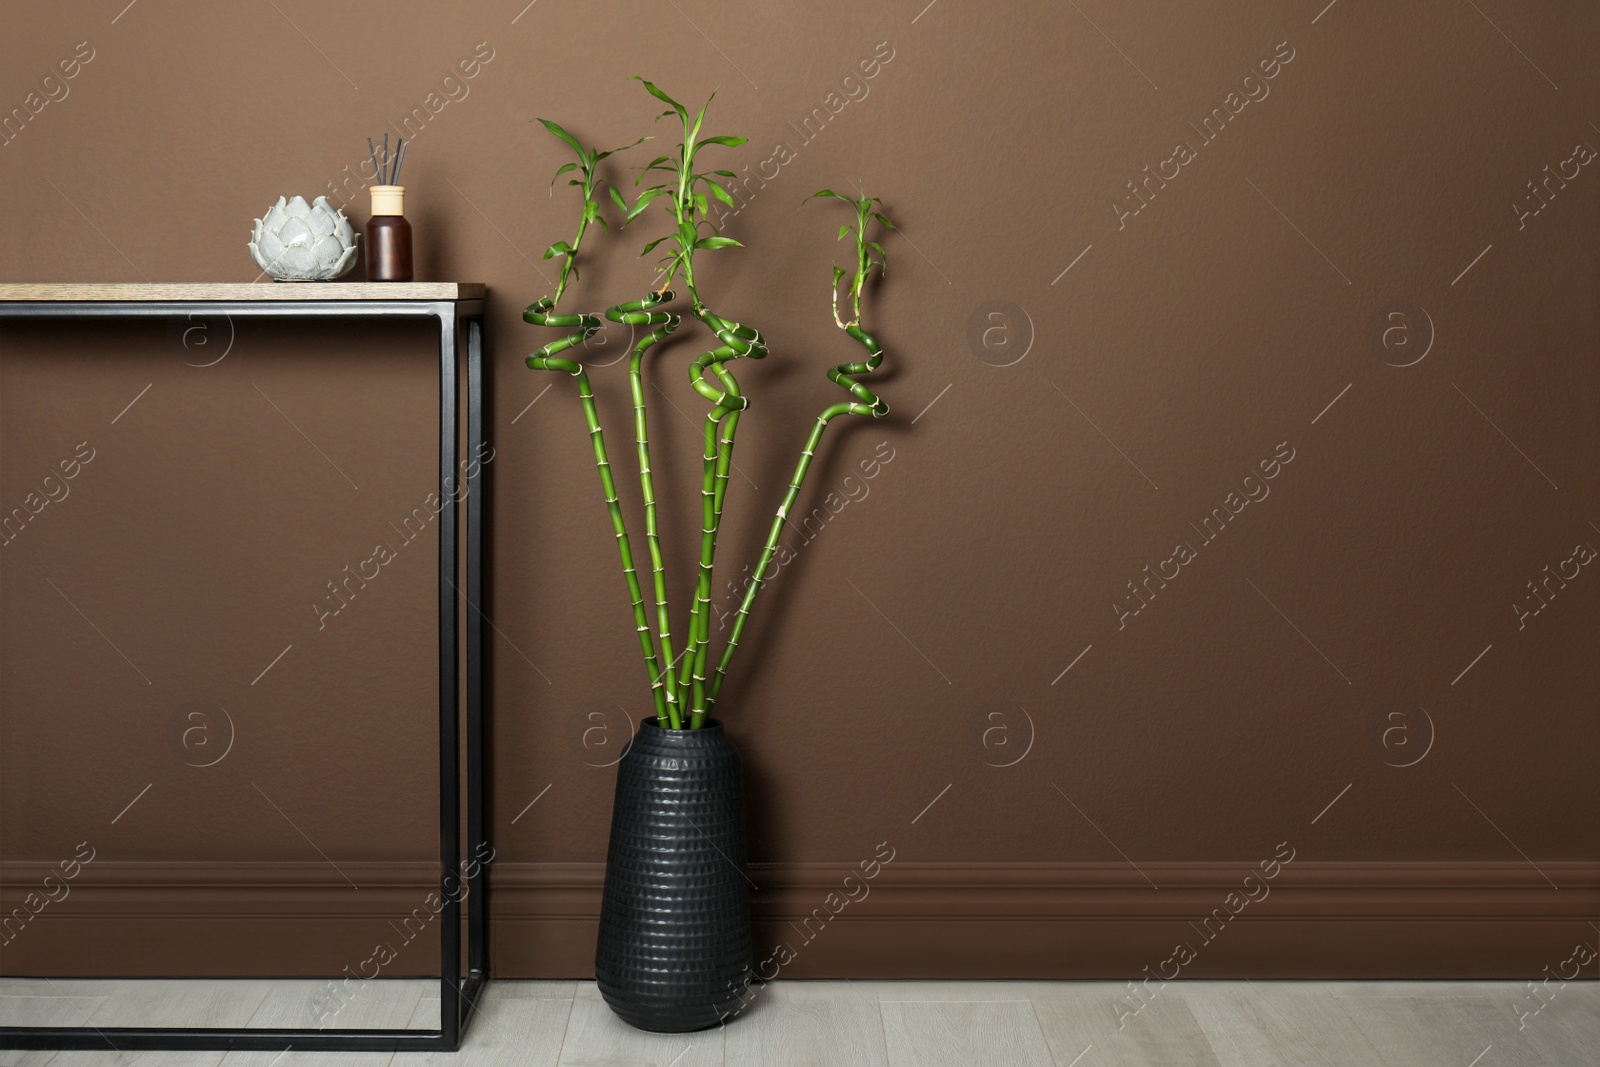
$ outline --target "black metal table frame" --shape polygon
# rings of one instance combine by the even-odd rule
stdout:
[[[440,542],[439,546],[440,794],[441,929],[440,1026],[437,1030],[139,1027],[0,1027],[0,1049],[116,1049],[138,1050],[457,1051],[488,976],[486,861],[472,864],[463,895],[460,874],[465,859],[482,860],[486,840],[482,633],[482,579],[483,475],[479,458],[484,439],[483,300],[347,300],[313,301],[0,301],[0,319],[67,319],[141,317],[338,318],[397,317],[437,319],[439,327],[440,385]],[[466,452],[472,459],[467,468],[465,560],[466,580],[466,855],[462,848],[458,638],[462,599],[454,582],[459,561],[458,471],[460,340],[465,332]],[[467,912],[467,975],[461,976],[461,904],[463,896],[472,903]]]

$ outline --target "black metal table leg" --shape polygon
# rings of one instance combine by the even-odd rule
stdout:
[[[485,617],[483,579],[485,504],[483,467],[490,457],[485,447],[486,442],[483,352],[483,318],[481,312],[466,317],[467,351],[467,422],[468,482],[466,548],[467,615],[466,672],[467,724],[467,834],[471,874],[469,885],[468,973],[472,978],[487,979],[489,965],[487,911],[485,907],[489,861],[492,855],[487,839],[486,782],[484,722],[484,666],[483,621]]]
[[[456,314],[453,305],[435,305],[439,326],[441,420],[439,446],[441,508],[439,538],[440,804],[441,890],[441,993],[440,1024],[444,1039],[454,1047],[459,1044],[461,1028],[460,965],[461,903],[465,888],[461,883],[458,673],[457,647],[460,598],[456,586],[458,519],[462,488],[458,466],[458,388],[460,372]]]

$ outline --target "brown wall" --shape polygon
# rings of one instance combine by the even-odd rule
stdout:
[[[573,230],[573,197],[545,186],[565,151],[531,120],[547,115],[603,147],[669,133],[632,73],[696,102],[720,85],[710,132],[749,135],[726,165],[769,177],[725,229],[748,247],[705,257],[700,287],[710,305],[767,333],[773,356],[739,371],[753,408],[743,423],[722,543],[727,578],[753,557],[811,417],[840,396],[821,371],[857,351],[833,329],[821,296],[841,211],[806,194],[862,181],[901,225],[868,318],[887,351],[884,422],[835,425],[805,493],[806,509],[852,499],[780,573],[752,628],[722,709],[750,768],[753,851],[769,940],[888,840],[884,887],[787,973],[1136,973],[1286,841],[1296,854],[1245,947],[1207,955],[1216,973],[1535,973],[1587,937],[1600,886],[1593,702],[1600,580],[1583,565],[1536,616],[1527,583],[1600,542],[1595,494],[1595,229],[1600,209],[1593,51],[1600,15],[1577,5],[1035,4],[755,5],[604,3],[174,5],[109,2],[8,11],[0,52],[0,109],[44,105],[0,145],[0,280],[250,280],[249,223],[279,195],[328,193],[363,163],[365,135],[423,116],[405,175],[422,279],[487,281],[493,419],[491,653],[500,969],[519,974],[581,973],[587,962],[616,754],[649,698],[572,385],[521,366],[548,336],[519,318],[554,273],[539,252]],[[0,505],[9,510],[84,439],[100,457],[0,555],[1,850],[13,892],[89,838],[107,895],[65,900],[0,955],[7,969],[83,968],[101,923],[144,908],[179,933],[141,941],[150,965],[239,970],[156,885],[225,883],[211,860],[304,864],[319,914],[383,919],[406,893],[356,907],[311,848],[400,886],[432,847],[430,540],[319,632],[311,599],[429,490],[431,355],[421,332],[244,326],[221,364],[181,324],[132,329],[4,328],[0,384]],[[674,591],[685,604],[695,547],[699,400],[683,376],[704,337],[687,328],[653,362],[652,427]],[[572,304],[596,309],[645,291],[651,272],[632,258],[652,223],[596,248]],[[230,712],[236,748],[207,769],[172,748],[173,717],[195,701]],[[628,471],[626,384],[615,366],[595,373],[619,471]],[[345,957],[338,938],[270,969],[314,968]],[[74,78],[41,83],[84,41]],[[849,476],[876,453],[893,457],[868,481]],[[829,121],[808,141],[796,129],[814,107]],[[1197,128],[1215,108],[1228,120],[1209,143]],[[1214,508],[1228,521],[1211,541],[1198,529]]]

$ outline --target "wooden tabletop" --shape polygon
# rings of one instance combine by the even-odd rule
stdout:
[[[487,285],[480,283],[439,282],[390,283],[342,282],[316,283],[0,283],[0,302],[190,302],[213,301],[247,302],[320,301],[459,301],[484,299]]]

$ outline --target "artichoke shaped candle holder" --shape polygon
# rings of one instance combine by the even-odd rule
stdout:
[[[325,197],[319,196],[310,205],[300,195],[287,200],[282,196],[263,218],[256,221],[249,247],[254,262],[268,275],[278,281],[330,281],[345,275],[354,264],[357,254],[356,233],[343,212],[329,205]]]

